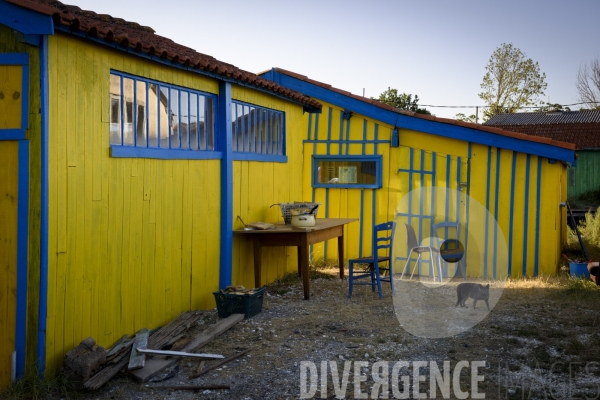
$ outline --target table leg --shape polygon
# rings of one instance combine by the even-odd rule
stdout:
[[[255,287],[257,288],[261,286],[261,246],[260,239],[255,236],[253,241],[254,253],[254,267]]]
[[[302,252],[298,246],[297,250],[297,254],[298,270],[298,274],[301,278],[302,274],[302,267],[301,269],[302,263]]]
[[[301,272],[303,284],[304,295],[304,299],[307,300],[310,298],[310,292],[309,269],[309,254],[308,235],[302,235],[301,240],[301,245],[297,248],[300,255],[301,253]]]
[[[342,226],[342,231],[340,236],[338,238],[338,261],[339,267],[340,279],[344,279],[344,239],[343,228]]]

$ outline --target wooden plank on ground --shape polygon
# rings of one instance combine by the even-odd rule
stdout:
[[[190,377],[190,379],[194,379],[208,372],[232,361],[240,357],[241,357],[251,351],[251,347],[247,349],[242,351],[231,355],[224,359],[206,368],[202,369],[199,368],[198,372]]]
[[[97,373],[87,381],[84,384],[84,388],[90,390],[95,390],[99,388],[107,382],[113,377],[128,364],[129,360],[130,349],[122,354],[118,361],[103,369]]]
[[[123,351],[130,345],[131,345],[133,341],[129,339],[129,337],[126,333],[114,346],[107,351],[107,361],[111,360],[112,359]]]
[[[138,350],[147,348],[149,332],[148,329],[141,329],[136,335],[133,347],[131,352],[129,361],[128,370],[140,369],[144,367],[146,359],[146,354]]]
[[[174,320],[166,326],[153,333],[149,338],[148,343],[153,347],[161,347],[169,341],[172,337],[180,334],[186,330],[202,316],[202,312],[196,311],[189,311],[181,314]],[[130,347],[128,347],[128,350],[120,354],[109,364],[84,383],[84,387],[89,390],[95,390],[101,387],[113,377],[121,370],[125,368],[129,363]],[[138,370],[136,371],[142,371],[146,368]]]
[[[148,342],[148,348],[161,349],[173,338],[183,333],[203,315],[203,313],[198,311],[189,311],[181,314],[168,325],[160,329],[151,335],[150,336]]]
[[[223,333],[240,321],[244,319],[244,314],[234,314],[213,325],[201,333],[182,349],[184,352],[191,352],[199,348],[212,340],[217,336]],[[159,356],[148,360],[147,361],[144,368],[136,370],[130,371],[130,373],[133,377],[142,382],[145,382],[173,364],[178,360],[171,358],[166,358],[163,356]],[[160,347],[152,345],[151,347],[155,348]]]
[[[232,314],[232,315],[224,319],[213,325],[204,331],[183,348],[183,351],[190,352],[194,351],[228,330],[233,326],[244,319],[244,314]]]

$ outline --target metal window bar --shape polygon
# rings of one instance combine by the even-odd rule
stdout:
[[[137,129],[136,131],[137,123],[137,79],[134,78],[132,83],[133,89],[133,93],[132,116],[132,127],[133,143],[133,147],[137,147]]]
[[[123,82],[123,77],[121,76],[119,77],[120,83],[120,136],[121,146],[125,145],[124,144],[124,105],[125,99],[124,101]]]

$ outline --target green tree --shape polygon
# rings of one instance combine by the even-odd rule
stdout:
[[[477,118],[475,114],[469,115],[471,116],[466,116],[466,115],[462,113],[459,113],[455,115],[454,119],[465,122],[478,123]]]
[[[579,95],[580,101],[586,103],[581,109],[600,109],[600,59],[596,58],[590,62],[583,63],[580,67],[578,72],[576,85]]]
[[[403,94],[398,94],[398,90],[388,87],[388,89],[380,94],[378,100],[381,102],[400,109],[411,111],[415,112],[415,113],[431,115],[431,114],[427,109],[419,108],[418,103],[419,99],[416,94],[413,99],[411,94],[401,93]]]
[[[482,92],[478,95],[488,106],[484,112],[484,119],[486,120],[499,113],[514,113],[525,106],[535,106],[540,104],[538,97],[543,95],[547,86],[545,73],[540,72],[539,64],[526,56],[522,51],[511,44],[504,43],[492,53],[486,68],[486,73],[481,84]]]
[[[569,112],[571,111],[570,107],[555,103],[554,104],[550,103],[545,103],[545,105],[543,105],[534,111],[537,112]]]

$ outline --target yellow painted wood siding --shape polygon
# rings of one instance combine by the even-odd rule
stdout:
[[[244,227],[237,218],[238,214],[246,223],[257,221],[270,222],[284,222],[279,206],[269,207],[274,203],[311,200],[302,196],[302,154],[303,124],[302,107],[250,89],[232,85],[232,99],[247,103],[285,112],[286,154],[289,160],[285,163],[246,161],[234,161],[233,188],[233,229],[239,229]],[[271,282],[289,272],[297,271],[297,252],[295,247],[267,247],[262,250],[262,285]],[[234,235],[233,242],[233,284],[238,284],[254,288],[253,251],[252,242],[245,237]]]
[[[348,121],[342,118],[343,109],[334,105],[320,101],[323,105],[322,114],[304,115],[304,139],[310,139],[304,142],[303,172],[304,180],[303,189],[304,199],[322,203],[317,218],[357,218],[361,220],[345,226],[345,254],[347,258],[356,257],[360,254],[369,255],[371,244],[371,231],[374,223],[380,223],[393,218],[396,206],[390,204],[389,185],[396,185],[390,177],[395,174],[391,165],[389,141],[392,133],[392,127],[355,113]],[[312,155],[382,155],[383,189],[312,188]],[[331,240],[324,244],[314,245],[312,251],[313,260],[328,259],[337,260],[337,240]],[[361,140],[361,143],[346,142],[346,140],[353,141]],[[380,140],[387,141],[384,143],[374,143]]]
[[[40,262],[40,212],[41,184],[41,125],[40,102],[40,77],[39,48],[20,42],[16,32],[4,25],[0,25],[0,53],[28,53],[29,61],[28,126],[26,130],[26,136],[29,141],[30,154],[29,171],[29,228],[27,287],[27,316],[26,339],[26,368],[35,367],[37,359],[37,339],[38,329]],[[19,127],[21,120],[19,115]]]
[[[12,353],[15,349],[17,284],[17,261],[18,205],[18,171],[19,165],[18,152],[19,146],[17,141],[0,141],[0,283],[0,338],[0,388],[4,388],[10,383],[11,375],[11,361]]]
[[[565,177],[566,169],[562,163],[551,164],[544,158],[461,141],[409,130],[399,129],[400,147],[392,148],[389,144],[393,127],[355,113],[348,122],[341,118],[342,108],[321,101],[323,105],[323,114],[304,116],[304,155],[304,196],[323,203],[319,211],[319,217],[356,217],[362,220],[347,227],[346,256],[350,258],[370,253],[372,226],[393,218],[397,207],[403,196],[412,190],[424,186],[447,187],[460,193],[459,200],[451,200],[448,211],[443,210],[445,198],[436,191],[433,207],[435,217],[447,212],[452,222],[458,203],[460,223],[466,227],[461,234],[461,240],[467,244],[467,276],[477,277],[498,277],[507,276],[510,267],[512,277],[555,274],[561,247],[564,240],[564,212],[559,205],[566,197]],[[368,155],[379,154],[383,156],[383,180],[381,189],[312,188],[312,154],[317,155]],[[325,245],[313,245],[313,257],[335,260],[337,242],[331,241]],[[476,202],[487,208],[490,215],[480,217],[476,212]],[[400,243],[402,248],[396,254],[406,258],[406,244]],[[396,236],[401,242],[405,236],[403,225]],[[423,237],[429,237],[428,221],[423,228]],[[411,213],[419,214],[419,205],[413,203]],[[360,140],[361,143],[344,144],[345,139]],[[467,192],[473,200],[467,210]],[[387,143],[374,143],[376,136]],[[400,271],[404,263],[395,265],[396,271]],[[420,175],[421,165],[427,173]],[[426,199],[430,207],[431,199]],[[415,228],[419,234],[417,222]]]
[[[217,289],[219,280],[220,160],[165,160],[109,157],[109,76],[110,69],[215,94],[219,87],[216,81],[135,57],[66,35],[57,34],[49,38],[50,111],[49,176],[49,226],[48,307],[46,343],[47,367],[51,370],[60,364],[65,353],[89,335],[101,345],[110,346],[124,334],[132,334],[142,328],[153,328],[165,324],[184,310],[214,307],[213,291]]]
[[[503,263],[499,263],[499,267],[508,270],[508,265],[502,264],[510,264],[512,277],[556,274],[562,245],[565,220],[560,204],[567,197],[563,190],[566,167],[560,163],[551,164],[545,158],[494,148],[490,152],[487,146],[472,145],[470,195],[485,206],[489,189],[490,212],[497,220],[508,246],[508,257]],[[500,165],[498,190],[496,194],[496,170],[498,151],[500,152]],[[490,239],[487,250],[489,263],[493,256],[493,243]],[[482,255],[487,251],[483,249],[469,249],[469,257],[474,257],[475,251]],[[476,235],[476,222],[470,219],[469,231]],[[472,273],[476,275],[477,261],[469,259]],[[498,215],[495,215],[494,203],[497,195],[499,198]],[[488,165],[491,165],[490,181],[488,186],[487,177]],[[491,238],[492,233],[490,224],[488,234]],[[538,192],[538,170],[539,172],[539,195]],[[512,213],[512,231],[510,228]],[[479,233],[484,235],[485,230]]]
[[[306,141],[304,145],[304,197],[322,203],[318,217],[358,218],[361,220],[346,226],[345,255],[350,258],[371,254],[372,225],[394,219],[399,202],[411,190],[419,187],[420,181],[414,181],[411,188],[406,174],[398,172],[399,168],[410,169],[409,160],[409,149],[415,150],[415,159],[412,166],[418,168],[420,164],[420,151],[424,151],[424,169],[432,170],[433,154],[445,161],[436,163],[436,186],[446,186],[446,157],[451,157],[451,177],[456,178],[458,157],[461,156],[464,164],[460,172],[466,182],[466,161],[468,157],[468,145],[463,142],[407,130],[400,130],[400,148],[392,148],[390,144],[393,127],[356,113],[347,121],[341,117],[343,109],[319,100],[323,105],[323,112],[319,115],[304,116],[304,128]],[[312,188],[312,155],[382,155],[382,189],[325,188]],[[321,244],[313,246],[313,259],[325,258],[335,260],[337,256],[337,241],[331,240],[325,245]],[[433,185],[432,177],[428,175],[424,177],[425,186]],[[452,179],[450,185],[455,191],[457,188],[456,179]],[[398,270],[405,262],[394,267]],[[345,142],[346,140],[359,142]]]

